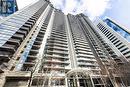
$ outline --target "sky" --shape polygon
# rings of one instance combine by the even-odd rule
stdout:
[[[69,13],[74,14],[84,13],[86,15],[92,20],[96,19],[95,18],[95,17],[99,17],[103,19],[105,16],[106,18],[106,16],[111,18],[116,21],[120,24],[124,26],[130,30],[130,9],[129,11],[130,5],[130,0],[50,0],[54,6],[55,7],[62,10],[65,14]],[[21,9],[29,4],[33,3],[33,2],[37,0],[17,0],[17,1],[19,8],[20,9]]]
[[[39,1],[37,0],[16,0],[18,5],[18,8],[21,9],[29,5],[30,4],[34,3],[35,1]]]
[[[107,9],[103,14],[101,17],[101,18],[105,18],[103,17],[107,16],[111,18],[117,22],[130,30],[130,9],[129,11],[130,7],[130,0],[111,0],[110,4],[111,2],[111,9]]]

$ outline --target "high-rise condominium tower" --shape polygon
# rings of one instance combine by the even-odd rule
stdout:
[[[46,0],[40,0],[22,10],[21,10],[1,21],[0,22],[0,87],[126,87],[130,85],[129,80],[129,62],[127,57],[122,55],[122,54],[119,50],[113,47],[112,42],[106,40],[105,36],[101,36],[104,35],[96,30],[99,29],[90,21],[88,17],[82,14],[76,15],[70,15],[72,14],[65,15],[59,10],[54,8],[50,2]]]

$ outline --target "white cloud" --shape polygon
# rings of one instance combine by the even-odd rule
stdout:
[[[64,0],[50,0],[53,5],[58,9],[64,9],[64,2],[63,4]]]
[[[21,9],[30,4],[36,2],[34,1],[39,1],[37,0],[17,0],[18,8]]]
[[[110,8],[110,0],[49,0],[53,3],[54,7],[55,7],[59,9],[63,9],[62,10],[65,14],[70,13],[75,14],[82,13],[86,14],[92,19],[97,16],[101,16],[105,11],[105,10]],[[66,3],[63,3],[64,2]]]
[[[55,7],[62,10],[65,14],[71,13],[72,14],[76,14],[83,13],[89,16],[91,18],[89,19],[94,19],[94,17],[99,16],[101,16],[105,11],[105,10],[110,8],[110,0],[50,0],[54,6]],[[37,0],[17,0],[18,5],[19,9],[21,9],[26,6],[36,1],[39,1]]]

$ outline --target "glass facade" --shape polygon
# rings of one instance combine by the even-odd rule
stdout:
[[[31,41],[27,44],[27,46],[24,51],[20,58],[20,61],[18,65],[17,66],[17,70],[21,70],[22,67],[26,60],[31,49],[33,45],[36,38],[36,37],[35,33],[32,37]]]
[[[16,19],[10,18],[12,19],[10,19],[5,22],[0,24],[0,32],[1,30],[0,35],[0,41],[1,39],[0,47],[13,35],[14,35],[25,22],[27,20],[21,21],[20,21]]]
[[[20,27],[21,29],[22,25],[24,25],[25,22],[30,18],[31,18],[32,15],[35,14],[37,10],[41,8],[43,4],[44,5],[47,3],[43,2],[40,6],[38,5],[41,4],[40,2],[37,2],[34,6],[30,6],[30,8],[26,8],[25,10],[21,11],[20,10],[17,14],[13,14],[12,18],[11,18],[4,22],[0,24],[0,31],[1,29],[0,34],[0,47],[6,43],[8,39],[12,37],[12,35],[14,35],[19,29]],[[28,10],[28,9],[30,9],[29,13]]]
[[[1,30],[0,35],[0,42],[1,40],[0,46],[1,46],[14,34],[18,29],[19,28],[15,29],[15,27],[6,25],[5,24],[1,24],[0,27],[0,32]]]
[[[0,16],[7,16],[11,14],[12,14],[18,10],[18,6],[17,5],[16,0],[0,0]]]
[[[113,22],[109,19],[105,19],[104,22],[110,27],[122,36],[129,42],[130,42],[130,33],[126,31],[118,25]]]

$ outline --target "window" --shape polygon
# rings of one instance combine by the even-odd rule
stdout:
[[[114,45],[118,43],[119,42],[121,41],[119,40],[115,42]]]
[[[106,35],[106,37],[110,37],[108,36],[111,35],[110,31],[108,35]]]
[[[110,39],[113,35],[114,37],[113,33],[112,35],[107,38]]]
[[[110,38],[110,41],[114,39],[116,37],[114,36]]]
[[[120,43],[116,45],[116,47],[120,46],[122,43],[121,41]]]
[[[124,47],[126,46],[124,45],[122,45],[122,46],[117,49],[120,49]]]
[[[122,55],[125,55],[130,53],[130,51],[127,51],[127,52]]]
[[[26,22],[19,20],[12,18],[8,20],[10,22],[22,25]]]
[[[111,41],[112,43],[116,41],[117,40],[119,39],[116,38]]]

